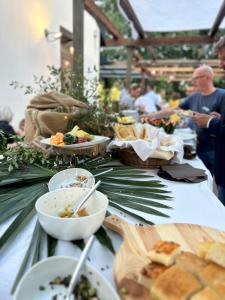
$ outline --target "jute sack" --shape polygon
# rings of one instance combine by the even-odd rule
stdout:
[[[49,137],[59,131],[62,132],[66,132],[70,130],[75,122],[76,117],[80,112],[82,110],[88,108],[88,105],[69,96],[58,92],[52,92],[41,95],[35,96],[30,102],[25,112],[25,138],[28,142],[33,140],[39,136],[45,137]]]

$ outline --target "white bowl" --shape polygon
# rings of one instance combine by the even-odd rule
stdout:
[[[61,285],[54,285],[54,289],[51,289],[49,282],[55,279],[55,277],[59,276],[62,278],[72,274],[77,264],[77,260],[71,257],[61,256],[56,256],[43,260],[36,264],[24,275],[19,284],[16,290],[14,295],[13,300],[47,300],[51,299],[55,294],[63,293],[56,298],[59,300],[64,299],[63,297],[66,293],[66,288]],[[112,287],[101,274],[90,265],[86,264],[82,273],[90,280],[91,286],[97,289],[97,294],[100,299],[115,300],[120,300],[117,294]],[[38,288],[43,285],[46,289],[42,291]]]
[[[38,216],[40,224],[47,233],[55,238],[68,241],[87,238],[92,234],[97,231],[103,222],[106,212],[108,204],[108,198],[102,193],[96,190],[84,205],[86,210],[89,215],[84,217],[70,218],[65,218],[59,217],[60,212],[64,211],[66,207],[71,206],[71,208],[77,207],[81,200],[81,197],[90,189],[74,187],[75,188],[65,188],[46,193],[39,198],[36,203],[35,206]]]
[[[87,181],[85,183],[82,187],[86,187],[89,188],[93,187],[95,183],[95,179],[92,173],[91,173],[85,169],[79,168],[69,168],[71,169],[66,169],[55,174],[50,180],[48,184],[49,191],[53,191],[57,189],[65,188],[69,187],[67,186],[76,182],[77,175],[78,176],[85,176],[87,177]]]

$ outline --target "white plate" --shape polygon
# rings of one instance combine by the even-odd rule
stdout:
[[[86,147],[102,143],[109,140],[109,138],[104,136],[99,136],[95,135],[93,140],[89,142],[80,143],[68,145],[62,145],[64,146],[58,145],[54,145],[50,144],[50,138],[48,138],[41,140],[41,143],[46,144],[44,145],[52,146],[63,149],[83,148],[87,148]]]
[[[58,300],[62,300],[66,292],[66,288],[62,285],[54,285],[54,289],[51,289],[49,282],[55,279],[55,277],[59,276],[63,278],[73,273],[74,269],[77,264],[77,259],[71,257],[61,256],[56,256],[44,260],[36,264],[24,275],[19,284],[16,290],[14,295],[13,300],[50,300],[53,296],[57,294],[57,299]],[[120,300],[117,294],[112,287],[102,275],[89,264],[86,265],[82,273],[90,280],[91,286],[97,289],[98,297],[102,300]],[[46,289],[42,291],[40,290],[39,286],[44,286]],[[62,294],[58,295],[60,293]]]
[[[88,171],[84,169],[80,168],[69,168],[71,169],[66,169],[59,172],[54,175],[50,180],[48,184],[49,191],[53,191],[57,189],[66,188],[70,186],[67,186],[76,182],[77,175],[78,176],[85,176],[88,178],[87,179],[84,185],[82,185],[82,187],[91,188],[93,187],[95,183],[95,179],[93,175]]]

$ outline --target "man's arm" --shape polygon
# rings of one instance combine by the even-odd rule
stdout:
[[[223,138],[225,138],[225,118],[222,118],[220,119],[214,116],[205,114],[195,113],[193,120],[198,126],[204,128],[208,128],[208,131],[213,134],[214,134]]]
[[[186,98],[180,103],[179,108],[186,110],[189,110],[190,108],[190,100],[189,99],[191,98],[187,97],[189,98]]]
[[[225,122],[224,118],[223,120],[215,118],[212,118],[209,123],[208,125],[208,129],[210,133],[215,134],[217,136],[219,136],[225,139]]]

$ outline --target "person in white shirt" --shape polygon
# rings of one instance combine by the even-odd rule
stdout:
[[[160,107],[161,109],[161,102],[162,100],[160,95],[155,93],[151,85],[147,85],[147,93],[137,98],[134,104],[135,108],[142,113],[149,113],[156,112]]]
[[[140,88],[138,84],[136,83],[132,83],[129,88],[128,93],[121,99],[120,100],[120,108],[128,109],[129,110],[133,110],[135,109],[134,104],[135,99],[140,95]]]

